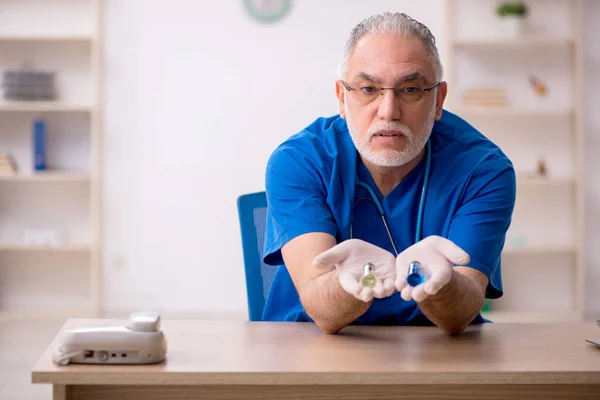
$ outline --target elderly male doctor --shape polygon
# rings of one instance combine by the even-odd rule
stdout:
[[[499,298],[502,294],[500,257],[515,203],[515,174],[511,162],[501,150],[465,121],[443,109],[447,88],[434,38],[427,27],[403,14],[384,13],[366,19],[354,28],[346,45],[335,88],[339,106],[339,115],[318,119],[277,147],[269,159],[266,175],[268,211],[264,261],[272,265],[280,265],[270,288],[262,320],[315,322],[324,333],[336,333],[349,324],[378,325],[436,325],[449,335],[457,335],[471,324],[485,322],[480,313],[485,298]],[[411,261],[418,261],[428,278],[416,286],[407,285],[407,270]],[[376,283],[373,287],[363,285],[361,281],[366,263],[373,264]]]

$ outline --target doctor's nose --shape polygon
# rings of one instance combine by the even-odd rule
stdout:
[[[398,100],[395,96],[394,90],[383,90],[380,94],[380,98],[378,108],[378,118],[385,120],[399,120],[402,114],[400,105]]]

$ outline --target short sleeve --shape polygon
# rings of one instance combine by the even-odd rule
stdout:
[[[293,140],[276,149],[271,156],[267,165],[265,181],[265,187],[268,206],[264,247],[264,263],[271,265],[279,265],[283,264],[281,249],[288,241],[300,235],[311,232],[323,232],[335,236],[337,229],[327,202],[326,183],[325,171],[332,170],[326,166],[327,160],[314,142],[305,143],[300,140]]]
[[[450,226],[448,238],[464,250],[470,255],[471,261],[469,266],[482,272],[490,279],[485,296],[492,299],[501,297],[503,293],[501,274],[501,255],[504,245],[507,232],[511,222],[516,196],[516,179],[513,167],[509,160],[504,157],[497,157],[483,162],[478,166],[468,183],[463,201],[455,213]]]

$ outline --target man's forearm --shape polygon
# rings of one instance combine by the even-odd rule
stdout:
[[[305,284],[300,294],[302,304],[309,315],[322,330],[327,333],[336,333],[367,311],[372,302],[366,303],[344,291],[340,284],[335,269],[315,278]]]
[[[483,305],[485,294],[480,285],[474,280],[454,270],[453,269],[451,280],[435,295],[429,296],[423,301],[418,303],[419,308],[429,319],[448,334],[455,335],[463,331],[472,321],[477,316]]]

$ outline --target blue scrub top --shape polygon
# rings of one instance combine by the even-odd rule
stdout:
[[[379,191],[372,177],[360,158],[350,136],[345,120],[338,115],[319,119],[278,146],[269,159],[266,172],[266,191],[268,208],[263,260],[266,264],[279,266],[268,294],[262,319],[266,321],[312,321],[303,308],[292,280],[284,264],[280,250],[287,242],[300,235],[311,232],[323,232],[334,236],[338,243],[350,238],[350,227],[352,222],[353,237],[362,239],[394,253],[388,236],[374,203],[368,200],[357,200],[370,197],[365,189],[355,185],[356,176],[371,187],[383,206],[391,232],[399,252],[414,244],[420,198],[425,172],[425,158],[384,198]],[[424,209],[422,238],[435,234],[449,239],[471,255],[470,267],[480,270],[489,278],[486,298],[497,298],[502,295],[501,254],[514,207],[516,192],[516,179],[512,163],[497,146],[461,118],[444,109],[441,119],[435,122],[431,136],[431,173]],[[352,324],[387,325],[432,325],[413,300],[406,303],[397,292],[388,298],[375,300],[367,311]],[[473,323],[486,322],[479,314]]]

